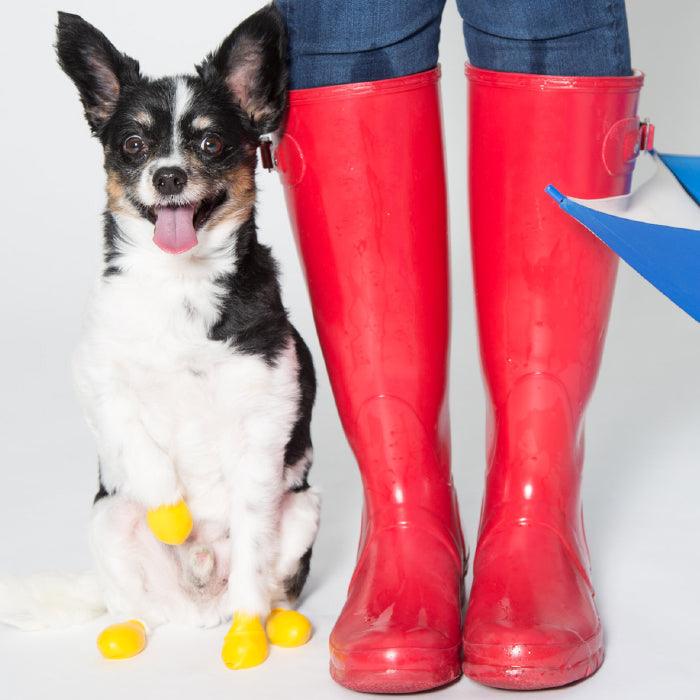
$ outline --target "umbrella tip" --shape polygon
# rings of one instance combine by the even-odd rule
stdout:
[[[557,203],[561,204],[566,198],[563,194],[556,189],[551,183],[545,188],[545,192],[553,198]]]

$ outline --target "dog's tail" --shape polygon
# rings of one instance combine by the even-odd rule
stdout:
[[[63,574],[45,573],[24,577],[0,577],[0,622],[26,630],[34,630],[66,627],[86,622],[103,614],[106,609],[103,595],[95,573],[74,574]]]

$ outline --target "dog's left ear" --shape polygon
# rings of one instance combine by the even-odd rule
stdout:
[[[248,116],[258,135],[273,132],[280,126],[286,106],[287,76],[286,57],[287,42],[284,20],[274,4],[270,4],[249,17],[230,34],[216,51],[209,55],[197,69],[204,79],[218,78],[223,79],[234,99]]]

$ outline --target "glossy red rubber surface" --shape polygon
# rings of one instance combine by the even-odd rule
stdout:
[[[464,632],[464,672],[477,681],[500,688],[533,689],[564,685],[593,674],[603,660],[603,639],[589,575],[589,560],[581,513],[580,484],[583,456],[583,413],[598,371],[616,275],[617,257],[580,225],[563,214],[542,190],[550,182],[573,196],[596,198],[628,191],[638,127],[636,108],[643,77],[607,78],[567,78],[500,73],[468,67],[470,135],[470,201],[473,262],[481,356],[489,400],[487,475],[474,573]]]
[[[287,202],[307,278],[317,329],[341,420],[361,470],[365,503],[356,569],[349,586],[348,598],[330,638],[332,677],[349,688],[370,692],[411,692],[444,685],[460,675],[464,550],[450,470],[449,420],[446,398],[449,304],[446,200],[437,70],[404,78],[291,92],[288,126],[275,156],[285,184]]]

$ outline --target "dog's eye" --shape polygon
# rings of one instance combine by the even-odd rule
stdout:
[[[126,154],[131,155],[137,155],[141,153],[146,147],[145,143],[141,137],[136,135],[132,135],[125,140],[123,144],[123,149]]]
[[[208,134],[202,141],[200,145],[201,150],[208,155],[217,156],[223,151],[223,141],[217,134]]]

